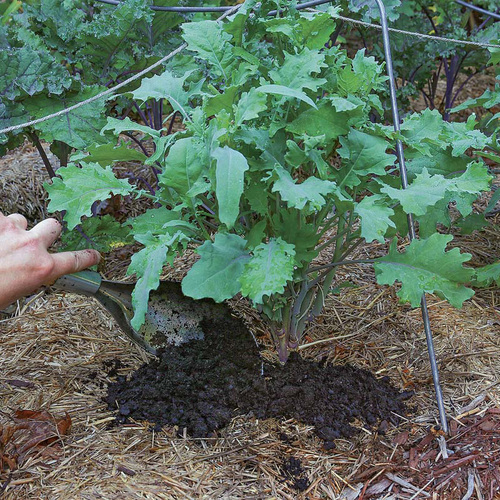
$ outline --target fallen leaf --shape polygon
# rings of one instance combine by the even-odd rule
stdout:
[[[494,429],[498,426],[497,422],[496,422],[492,420],[487,420],[482,423],[479,426],[480,429],[486,431],[490,431]]]
[[[34,384],[31,382],[21,380],[13,379],[5,379],[7,380],[3,380],[3,382],[16,387],[20,387],[29,388],[34,387]]]
[[[8,469],[12,471],[21,465],[30,454],[36,454],[41,457],[55,460],[60,457],[61,449],[57,442],[64,435],[68,433],[71,426],[71,417],[66,413],[64,417],[57,418],[46,410],[35,411],[31,410],[16,410],[12,425],[0,426],[0,470]]]

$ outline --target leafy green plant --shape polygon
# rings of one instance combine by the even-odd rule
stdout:
[[[48,115],[90,98],[144,69],[180,44],[179,24],[185,20],[185,16],[169,12],[152,11],[148,3],[141,0],[126,0],[116,6],[82,0],[25,0],[12,2],[8,8],[0,10],[0,64],[0,129]],[[101,99],[56,118],[7,135],[0,135],[0,154],[22,142],[26,135],[37,148],[52,178],[54,170],[41,146],[42,141],[49,143],[62,166],[66,165],[71,151],[105,143],[100,131],[106,122],[106,115],[123,116],[136,112],[149,126],[161,128],[162,107],[153,99],[139,106],[134,100],[121,97],[107,103]],[[157,6],[176,5],[176,0],[158,0]]]
[[[399,81],[398,95],[402,106],[410,108],[410,99],[421,95],[427,107],[440,110],[446,120],[450,119],[450,109],[467,86],[477,75],[483,74],[486,68],[496,63],[498,49],[491,49],[491,54],[484,48],[418,38],[404,34],[391,33],[394,65]],[[442,37],[494,44],[499,43],[500,37],[500,23],[472,10],[466,9],[452,0],[384,0],[392,28]],[[377,20],[380,16],[375,2],[360,0],[342,0],[342,4],[345,16],[353,12],[365,21]],[[355,26],[352,30],[351,34],[360,38],[363,44],[380,60],[383,56],[380,32],[371,28]],[[492,2],[473,2],[477,5],[495,12],[498,6],[492,7]]]
[[[497,76],[497,82],[493,89],[487,89],[480,97],[468,99],[463,103],[451,110],[451,113],[480,108],[483,110],[483,115],[479,123],[479,128],[491,137],[488,149],[479,153],[484,158],[489,162],[494,173],[500,173],[500,143],[498,139],[500,132],[500,76]],[[499,211],[497,207],[500,202],[500,187],[497,183],[493,188],[493,193],[484,214],[473,214],[475,218],[471,219],[472,228],[481,228],[488,225],[486,217],[493,215]],[[474,284],[477,286],[489,286],[494,283],[500,287],[500,261],[484,267],[484,268],[478,272]],[[468,224],[465,229],[470,230]]]
[[[410,187],[402,190],[393,152],[397,136],[388,125],[371,123],[372,113],[385,114],[378,95],[387,84],[382,65],[361,50],[351,59],[340,47],[325,47],[333,31],[332,11],[309,13],[288,9],[277,19],[266,15],[277,3],[248,1],[226,24],[207,20],[182,24],[182,35],[190,51],[180,64],[170,65],[164,73],[144,80],[133,96],[143,99],[165,99],[183,119],[185,128],[171,135],[127,120],[109,119],[101,134],[115,133],[114,142],[79,159],[80,163],[61,168],[48,189],[51,210],[64,210],[69,229],[91,215],[92,203],[117,194],[151,198],[157,206],[123,224],[121,235],[130,235],[144,247],[133,256],[127,273],[138,277],[132,300],[136,312],[132,324],[136,329],[143,323],[150,291],[157,288],[162,268],[192,245],[200,257],[181,283],[186,296],[224,301],[240,293],[249,299],[269,323],[282,362],[286,361],[289,350],[298,347],[308,324],[321,312],[325,297],[333,287],[337,267],[354,262],[373,263],[379,284],[401,283],[398,296],[416,308],[424,291],[437,294],[459,308],[474,292],[465,285],[475,277],[475,271],[462,265],[471,258],[457,249],[446,250],[453,236],[437,232],[437,226],[449,222],[451,205],[464,217],[470,215],[472,202],[490,186],[491,178],[485,165],[472,154],[491,145],[491,138],[476,129],[473,117],[466,123],[447,123],[436,110],[408,116],[398,137],[404,142],[408,161]],[[159,189],[152,195],[113,175],[108,158],[120,133],[136,130],[157,144],[155,152],[145,163],[160,165]],[[350,256],[363,242],[384,241],[393,238],[388,255],[377,259],[351,260]],[[398,244],[408,231],[406,216],[411,212],[418,221],[422,238],[401,249]],[[102,236],[98,219],[89,225],[89,237]]]

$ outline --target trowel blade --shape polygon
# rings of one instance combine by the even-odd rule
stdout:
[[[230,314],[227,306],[208,300],[195,300],[185,296],[182,292],[180,283],[163,281],[157,290],[151,292],[144,325],[137,331],[147,344],[156,349],[177,345],[193,340],[204,340],[203,322],[219,319]]]

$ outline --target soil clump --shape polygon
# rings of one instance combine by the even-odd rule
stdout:
[[[142,366],[128,377],[118,376],[115,382],[109,383],[106,399],[110,410],[117,410],[117,423],[124,423],[130,420],[146,420],[156,424],[158,429],[166,425],[177,426],[181,433],[185,427],[191,437],[206,437],[228,424],[235,415],[253,414],[257,418],[292,418],[315,427],[316,434],[330,446],[335,438],[349,438],[355,431],[354,422],[373,429],[382,421],[398,424],[398,415],[408,414],[404,401],[412,394],[401,392],[390,384],[387,378],[377,379],[368,371],[348,365],[333,365],[306,360],[293,352],[285,366],[273,365],[261,360],[257,346],[244,324],[238,319],[229,317],[203,320],[204,339],[166,348],[159,357]]]
[[[282,477],[284,482],[286,482],[294,489],[301,492],[306,490],[310,486],[310,482],[300,460],[300,459],[291,456],[284,459],[281,465]]]

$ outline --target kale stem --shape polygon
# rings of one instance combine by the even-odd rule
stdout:
[[[337,235],[337,234],[322,244],[318,247],[315,248],[316,251],[320,251],[329,246],[337,241],[338,237],[344,236],[346,234],[350,232],[350,229],[345,229],[343,232]]]
[[[162,119],[162,107],[163,99],[158,100],[154,100],[153,103],[153,107],[154,123],[155,127],[153,127],[157,130],[161,130],[163,126]]]
[[[199,226],[203,233],[203,234],[207,241],[211,241],[211,237],[206,228],[203,222],[200,218],[197,212],[194,209],[194,214],[195,218],[198,223]]]
[[[319,315],[323,309],[325,297],[329,290],[336,272],[336,266],[329,266],[332,268],[326,273],[308,283],[308,287],[312,288],[318,285],[324,277],[323,283],[320,286],[322,293],[318,293],[315,298],[311,311],[311,315],[315,317]],[[342,245],[341,243],[346,223],[345,215],[340,215],[337,226],[337,240],[335,243],[335,248],[333,258],[333,262],[339,262],[342,251]],[[347,230],[351,227],[348,225]]]
[[[133,140],[140,148],[143,153],[148,157],[150,156],[147,151],[146,149],[139,139],[138,139],[130,132],[123,132],[124,135],[129,138]]]
[[[327,215],[332,209],[333,206],[334,208],[334,204],[332,201],[328,201],[326,205],[316,214],[317,219],[315,219],[320,221],[319,225],[321,222]],[[333,219],[339,216],[335,215],[334,215]]]
[[[134,100],[133,104],[140,117],[143,121],[146,126],[149,124],[148,119],[143,111]]]
[[[147,197],[146,198],[154,200],[156,202],[160,201],[159,200],[158,196],[156,195],[144,192],[143,193],[142,191],[141,196]]]
[[[290,316],[290,323],[288,331],[289,333],[287,341],[287,346],[292,339],[295,344],[297,336],[297,326],[298,322],[301,318],[302,309],[307,295],[310,290],[306,279],[304,279],[301,284],[301,287],[298,295],[294,301],[292,310]]]
[[[205,203],[202,203],[201,205],[206,211],[205,215],[210,217],[215,215],[215,212],[208,207]]]
[[[306,321],[310,319],[308,314],[315,302],[315,290],[309,287],[308,286],[306,281],[304,281],[307,292],[301,302],[297,315],[292,317],[292,321],[288,343],[288,348],[293,349],[297,348],[303,333]]]
[[[289,292],[289,294],[288,295],[292,297],[294,299],[298,296],[297,292],[295,290],[294,285],[289,282],[288,281],[287,285]]]
[[[338,216],[336,216],[328,220],[322,230],[320,231],[319,236],[320,237],[324,235],[335,223],[337,220],[338,222]]]
[[[359,238],[356,242],[349,247],[348,248],[342,255],[339,259],[339,261],[344,261],[346,257],[356,249],[364,240],[361,238]]]
[[[167,132],[167,135],[169,135],[173,132],[172,131],[176,117],[179,113],[178,111],[175,111],[172,116]]]
[[[477,75],[482,73],[486,67],[486,65],[482,65],[477,71],[470,75],[468,77],[459,87],[454,94],[449,107],[453,107],[455,101],[460,93],[468,82]]]
[[[150,106],[149,106],[148,102],[145,102],[145,111],[148,118],[146,125],[154,129],[154,122]]]
[[[279,359],[281,364],[285,364],[287,360],[289,355],[288,346],[288,339],[289,335],[288,331],[283,329],[283,328],[276,332],[277,342],[277,348]]]
[[[28,132],[27,134],[30,139],[35,146],[38,152],[51,179],[56,176],[55,172],[39,139],[38,135],[34,132]]]
[[[203,202],[202,205],[205,209],[213,215],[215,215],[215,213],[213,203],[211,203],[209,199],[204,195],[198,195],[200,199]]]
[[[334,46],[339,35],[344,25],[344,21],[339,21],[337,25],[335,30],[330,37],[328,45],[330,46],[328,47],[332,47]]]
[[[206,225],[215,229],[217,229],[218,226],[206,220],[204,222]],[[202,216],[207,217],[214,217],[212,216],[214,215],[207,212],[201,211],[199,212]]]
[[[436,24],[435,24],[433,19],[432,16],[424,5],[423,6],[421,2],[419,2],[419,4],[422,9],[422,10],[430,22],[434,31],[437,36],[439,36],[439,31],[437,28]]]
[[[75,228],[80,234],[89,244],[92,248],[96,248],[97,246],[94,240],[91,239],[84,231],[81,226],[82,225],[76,225]]]

